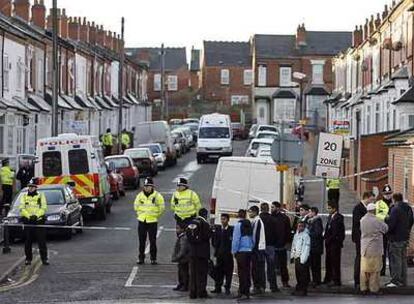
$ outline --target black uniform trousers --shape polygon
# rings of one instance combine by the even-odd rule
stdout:
[[[356,254],[354,264],[354,286],[357,287],[357,285],[360,285],[360,281],[361,265],[361,245],[360,241],[355,243]]]
[[[190,257],[190,298],[203,298],[207,297],[207,291],[206,291],[208,272],[208,258],[196,257]]]
[[[156,244],[157,230],[157,222],[153,223],[148,223],[139,221],[138,225],[139,247],[139,259],[144,261],[145,257],[145,252],[147,236],[148,236],[150,244],[150,257],[153,262],[157,259],[157,248]]]
[[[104,154],[105,158],[107,156],[111,156],[112,154],[112,147],[114,146],[104,146]]]
[[[388,239],[386,235],[383,235],[383,243],[384,253],[382,257],[383,265],[381,271],[381,275],[384,276],[385,276],[386,272],[386,263],[388,248]]]
[[[283,284],[287,284],[289,281],[289,274],[287,265],[288,261],[287,256],[287,250],[284,248],[276,248],[275,253],[276,267],[278,267],[280,271],[281,279],[283,283]]]
[[[225,288],[226,290],[230,290],[231,286],[234,267],[234,262],[232,254],[225,256],[218,256],[216,260],[216,264],[217,278],[215,282],[216,289],[220,289],[223,285],[224,281],[225,278]]]
[[[339,203],[340,195],[340,189],[328,189],[328,201]]]
[[[188,290],[189,286],[189,264],[188,262],[186,263],[178,263],[178,286],[182,288]]]
[[[3,194],[0,206],[0,216],[2,213],[4,208],[5,212],[5,217],[10,209],[10,207],[12,202],[13,194],[13,186],[11,185],[2,185],[2,190]]]
[[[176,224],[180,226],[183,225],[187,226],[186,227],[193,221],[196,216],[197,215],[194,215],[190,217],[183,219],[182,219],[178,216],[175,214],[174,217],[176,221]]]
[[[237,264],[238,275],[239,279],[239,294],[242,295],[250,295],[251,277],[250,272],[251,274],[251,257],[252,253],[250,252],[240,252],[235,255]]]
[[[300,258],[296,258],[295,261],[295,272],[297,280],[296,291],[302,292],[306,295],[308,287],[310,280],[309,267],[309,263],[301,264],[300,262]]]
[[[333,282],[336,285],[341,285],[341,252],[342,248],[338,246],[334,246],[330,245],[332,246],[326,246],[326,273],[324,282],[327,283]]]
[[[33,257],[32,248],[33,243],[35,240],[37,241],[40,255],[42,261],[47,261],[48,258],[46,240],[46,229],[39,227],[24,227],[25,245],[25,253],[27,261],[32,261]],[[36,223],[30,222],[28,220],[24,220],[24,224],[35,225]],[[39,224],[43,225],[44,221],[37,223]]]
[[[252,254],[252,274],[253,284],[255,289],[260,289],[258,288],[265,289],[266,287],[266,283],[265,262],[265,252],[263,251],[253,251]]]
[[[320,285],[322,281],[321,278],[321,264],[322,254],[317,253],[313,253],[311,252],[309,259],[312,276],[312,282],[318,285]]]

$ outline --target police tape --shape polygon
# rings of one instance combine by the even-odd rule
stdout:
[[[250,199],[248,200],[252,202],[255,201],[256,201],[259,203],[266,203],[271,204],[275,200],[271,200],[273,201],[266,199],[253,195],[249,195]],[[241,195],[239,194],[248,194],[245,192],[240,191],[236,190],[232,190],[227,188],[220,187],[217,187],[217,189],[222,190],[224,190],[230,193]],[[291,215],[296,217],[300,217],[296,212],[288,211],[287,209],[283,209],[285,214]],[[324,217],[329,217],[329,214],[325,213],[320,213],[317,215]],[[352,214],[342,214],[343,216],[348,218],[352,218]]]
[[[346,179],[363,175],[379,172],[386,171],[390,168],[387,167],[381,167],[383,168],[378,168],[360,172],[353,174],[339,177],[339,179]],[[319,183],[324,181],[324,178],[321,177],[317,179],[303,179],[301,180],[305,183]]]
[[[7,226],[8,227],[21,227],[23,230],[25,227],[32,228],[43,228],[60,229],[64,229],[85,230],[99,230],[104,231],[102,230],[123,231],[130,231],[133,229],[129,227],[113,227],[91,226],[75,226],[53,225],[38,225],[34,224],[34,225],[30,224],[10,223],[4,222],[0,224],[3,228]]]

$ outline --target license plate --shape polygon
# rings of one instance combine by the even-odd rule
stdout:
[[[91,203],[93,204],[85,204],[82,206],[87,207],[94,208],[95,206],[95,204]]]
[[[219,158],[219,155],[209,155],[209,158],[214,158],[215,159]]]

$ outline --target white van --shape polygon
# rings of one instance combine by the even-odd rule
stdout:
[[[200,163],[209,158],[217,159],[223,156],[232,156],[233,152],[232,141],[232,132],[230,116],[222,114],[215,113],[213,114],[205,115],[201,117],[200,121],[197,144],[197,162]]]
[[[82,205],[82,211],[90,213],[94,210],[101,219],[106,219],[106,212],[110,212],[111,206],[111,196],[107,169],[105,165],[101,144],[97,138],[92,136],[81,136],[74,134],[62,134],[56,137],[46,138],[38,140],[37,145],[35,167],[35,176],[39,179],[39,183],[44,185],[55,184],[63,184],[74,183],[73,190]]]
[[[149,144],[156,143],[160,144],[164,153],[166,157],[166,161],[167,165],[175,165],[177,162],[177,154],[171,134],[170,126],[168,125],[166,121],[154,121],[152,122],[147,122],[137,123],[136,127],[134,143],[137,146],[145,144]]]
[[[230,214],[232,224],[234,224],[239,209],[248,209],[253,204],[258,204],[264,202],[280,201],[280,174],[276,169],[275,163],[268,159],[245,157],[227,157],[220,159],[217,167],[212,191],[211,204],[211,218],[216,224],[220,224],[220,214],[225,213]],[[284,202],[288,206],[293,206],[294,202],[294,191],[293,170],[285,171]]]

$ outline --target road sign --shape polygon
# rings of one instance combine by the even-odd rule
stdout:
[[[318,146],[316,153],[317,157],[316,159],[315,174],[317,176],[331,178],[335,178],[339,177],[340,165],[342,155],[343,143],[343,136],[327,133],[320,133],[319,137]]]
[[[271,154],[272,158],[277,164],[281,164],[291,166],[296,166],[302,163],[304,152],[304,146],[297,136],[290,134],[285,134],[278,137],[273,143],[271,149]],[[282,147],[279,146],[282,145]]]

